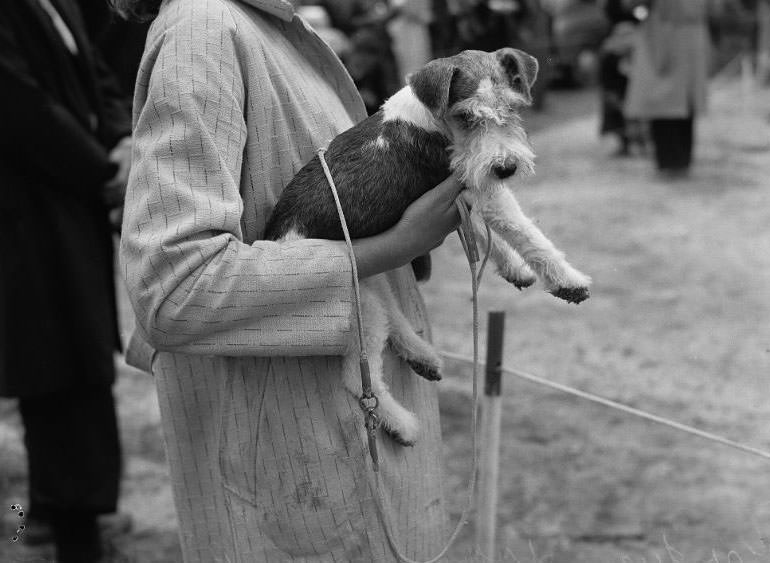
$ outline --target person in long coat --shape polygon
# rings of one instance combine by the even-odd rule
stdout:
[[[0,258],[0,396],[18,398],[28,458],[29,479],[28,530],[30,537],[42,526],[52,525],[61,561],[85,562],[98,559],[96,514],[116,512],[120,471],[120,450],[112,388],[115,377],[113,354],[119,347],[114,285],[113,240],[108,215],[111,206],[120,206],[130,163],[130,117],[126,100],[92,48],[73,0],[16,0],[2,3],[0,14]]]
[[[341,358],[354,339],[351,266],[344,242],[326,240],[264,241],[262,233],[284,185],[333,137],[367,116],[352,80],[332,51],[283,0],[169,0],[144,7],[155,13],[140,69],[134,102],[134,161],[127,191],[120,256],[137,328],[127,356],[134,365],[151,370],[156,381],[184,562],[395,562],[380,515],[361,406],[341,384]],[[402,447],[380,430],[377,435],[384,499],[391,511],[395,543],[411,558],[425,559],[436,555],[446,540],[437,386],[417,376],[401,359],[386,351],[384,365],[394,397],[419,416],[422,430],[415,447]],[[450,178],[411,205],[398,225],[386,233],[354,242],[361,276],[384,273],[414,328],[430,337],[424,306],[409,261],[438,244],[459,222],[453,203],[462,186]],[[142,2],[120,2],[127,11],[141,13]]]
[[[132,97],[140,60],[143,52],[148,26],[146,22],[127,21],[112,10],[107,0],[77,0],[89,36],[99,52],[102,58],[118,81],[121,90],[127,94],[130,102]]]
[[[654,145],[656,163],[659,170],[667,175],[680,176],[688,172],[691,164],[694,142],[694,119],[705,110],[710,51],[709,18],[716,18],[720,9],[720,2],[713,0],[655,0],[649,3],[649,16],[640,26],[634,48],[626,97],[625,112],[627,118],[649,120],[651,137]]]

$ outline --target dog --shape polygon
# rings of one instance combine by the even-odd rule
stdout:
[[[460,196],[471,206],[473,228],[485,246],[489,242],[490,256],[501,276],[519,289],[532,285],[539,276],[550,293],[573,304],[588,298],[591,279],[571,266],[563,255],[523,213],[511,190],[517,177],[534,173],[534,155],[522,124],[521,111],[532,103],[531,89],[538,72],[537,60],[521,50],[506,48],[494,52],[464,51],[452,57],[433,60],[407,78],[407,85],[388,99],[378,112],[331,140],[325,156],[334,180],[352,239],[379,234],[396,224],[411,203],[453,173],[466,186]],[[382,353],[387,344],[419,374],[429,380],[440,380],[441,359],[433,347],[416,333],[402,312],[383,274],[368,278],[361,283],[361,302],[373,391],[378,397],[381,426],[401,445],[414,445],[420,432],[418,418],[392,397],[383,378]],[[305,238],[344,239],[333,196],[317,155],[307,163],[284,189],[268,221],[265,238],[278,241]],[[343,383],[352,394],[361,396],[361,382],[358,370],[359,345],[356,337],[343,361]],[[485,223],[490,226],[491,240],[487,239]]]

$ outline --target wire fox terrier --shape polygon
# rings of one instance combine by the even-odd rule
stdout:
[[[519,50],[507,48],[493,52],[465,51],[451,57],[434,60],[408,77],[408,84],[386,101],[378,112],[333,139],[325,155],[337,188],[352,239],[378,234],[395,225],[410,204],[453,172],[467,188],[460,194],[471,206],[473,227],[483,244],[488,244],[485,223],[491,228],[490,256],[501,276],[521,290],[541,278],[547,291],[573,304],[588,298],[591,279],[571,266],[563,255],[523,213],[511,190],[517,176],[534,173],[534,158],[519,113],[532,102],[530,90],[538,72],[537,59]],[[379,400],[379,413],[383,428],[399,443],[413,446],[420,432],[417,417],[392,397],[384,380],[381,355],[387,344],[417,372],[428,380],[440,380],[441,359],[430,343],[418,336],[401,310],[384,274],[361,281],[361,296],[365,333],[365,345],[370,361],[372,387]],[[294,240],[300,238],[344,239],[333,197],[317,155],[297,173],[282,193],[269,220],[265,237],[270,240]],[[343,362],[343,383],[351,393],[361,396],[357,340],[355,336]]]

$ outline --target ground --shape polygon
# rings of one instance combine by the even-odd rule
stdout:
[[[712,112],[698,122],[697,162],[692,178],[672,183],[658,179],[648,158],[612,159],[610,143],[598,139],[593,93],[556,94],[545,114],[529,116],[538,162],[537,176],[523,184],[517,194],[522,206],[575,265],[595,278],[591,299],[578,306],[563,304],[536,286],[520,293],[488,271],[481,286],[481,309],[506,311],[505,365],[527,371],[759,447],[770,448],[768,377],[770,370],[770,196],[770,95],[725,80],[712,86]],[[504,401],[498,513],[498,561],[573,563],[636,562],[770,562],[770,461],[618,413],[566,395],[508,377],[503,381]],[[181,561],[152,379],[120,363],[120,377],[116,392],[127,464],[121,508],[135,515],[136,531],[118,544],[116,560],[153,563]],[[470,283],[464,257],[454,235],[435,254],[433,279],[423,287],[439,348],[471,356]],[[440,385],[445,448],[446,494],[454,520],[461,510],[470,466],[470,382],[467,367],[450,364]],[[14,401],[0,401],[0,501],[8,506],[25,500],[24,454]],[[22,542],[0,541],[1,561],[50,561],[50,552],[26,548]],[[473,554],[473,525],[464,531],[449,561],[483,561]],[[129,309],[123,295],[121,303],[125,319]]]

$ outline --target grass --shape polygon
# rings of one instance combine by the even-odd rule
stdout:
[[[595,118],[568,119],[556,97],[549,114],[564,120],[532,137],[538,155],[538,175],[520,188],[518,198],[527,212],[578,267],[595,277],[591,299],[577,307],[561,303],[535,286],[520,293],[488,271],[481,289],[481,310],[506,310],[505,364],[761,447],[770,448],[768,375],[770,371],[770,152],[761,150],[770,133],[758,116],[768,115],[770,108],[741,109],[737,88],[722,84],[715,94],[713,112],[698,125],[697,163],[691,180],[668,184],[657,179],[647,159],[613,159],[606,156],[610,149],[597,138]],[[537,563],[671,562],[770,562],[770,472],[766,461],[521,381],[505,379],[498,518],[498,561]],[[121,506],[136,517],[136,532],[121,542],[117,561],[163,563],[181,561],[152,379],[121,364],[117,394],[126,465]],[[423,288],[439,348],[471,355],[470,281],[460,246],[452,236],[434,256],[434,277]],[[441,394],[446,496],[455,519],[463,506],[470,462],[468,374],[450,364]],[[13,400],[0,400],[0,502],[25,504],[25,462],[20,425]],[[51,554],[0,541],[0,561],[51,561]],[[452,552],[451,561],[484,561],[473,550],[473,529],[469,525]],[[123,318],[130,318],[125,297],[121,298]],[[548,117],[533,116],[539,130]]]

